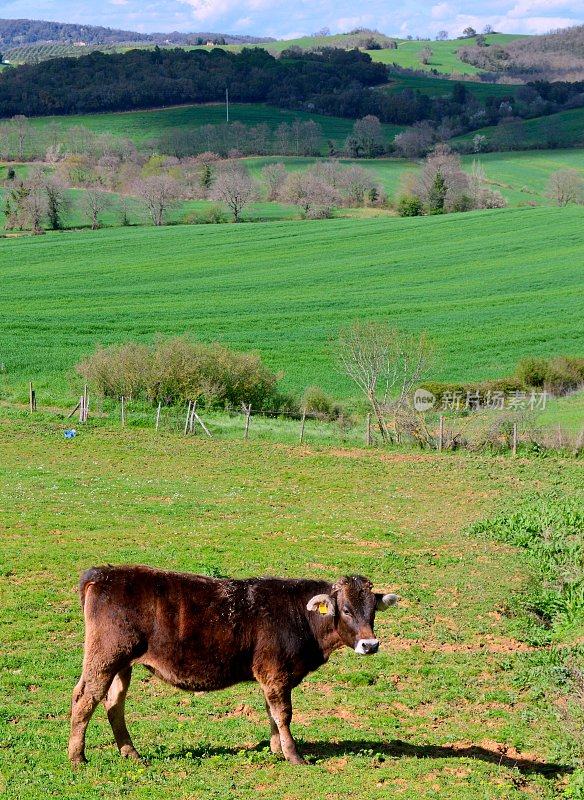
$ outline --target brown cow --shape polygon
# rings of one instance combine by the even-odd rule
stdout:
[[[361,576],[344,577],[332,584],[323,581],[270,578],[235,580],[161,571],[144,566],[108,566],[88,569],[81,577],[80,592],[86,627],[83,673],[73,692],[69,757],[74,765],[84,762],[85,733],[89,720],[102,699],[121,755],[138,758],[124,719],[124,703],[134,664],[141,664],[167,683],[190,692],[218,690],[243,681],[258,681],[264,694],[271,731],[271,749],[295,764],[303,763],[289,729],[292,716],[291,691],[309,673],[327,661],[333,651],[345,645],[364,655],[375,653],[380,645],[373,632],[375,612],[398,602],[397,595],[373,593],[371,581]]]

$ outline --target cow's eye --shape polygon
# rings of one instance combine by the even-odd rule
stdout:
[[[343,613],[348,616],[352,616],[352,613],[350,609],[346,606],[344,606],[343,609]]]

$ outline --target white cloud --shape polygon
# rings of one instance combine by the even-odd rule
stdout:
[[[370,14],[364,14],[366,15],[341,17],[337,19],[334,25],[335,29],[339,32],[347,32],[358,27],[366,27],[372,24],[373,18]]]
[[[450,4],[446,2],[442,2],[431,7],[431,18],[435,20],[442,20],[447,18],[452,15],[454,10]]]

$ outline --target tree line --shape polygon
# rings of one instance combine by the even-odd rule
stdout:
[[[136,50],[118,54],[93,53],[74,59],[54,59],[38,65],[24,65],[6,70],[0,77],[0,115],[5,117],[21,113],[31,116],[104,111],[120,111],[174,104],[215,102],[223,100],[227,87],[233,102],[264,102],[291,108],[308,101],[320,106],[320,96],[334,95],[348,86],[364,87],[377,85],[386,81],[386,67],[373,62],[368,55],[357,50],[349,51],[326,49],[315,53],[282,55],[278,60],[261,48],[245,48],[238,54],[217,48],[211,51],[156,48],[152,51]]]

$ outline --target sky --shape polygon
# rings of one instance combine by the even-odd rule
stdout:
[[[420,0],[371,0],[361,3],[348,0],[0,0],[0,18],[27,18],[93,24],[144,32],[165,31],[205,31],[289,38],[310,34],[326,26],[332,33],[345,32],[356,27],[374,28],[390,35],[404,37],[409,35],[433,38],[438,30],[447,30],[452,38],[459,35],[467,25],[481,31],[488,23],[501,32],[536,34],[563,27],[584,23],[584,0],[437,0],[431,3]]]

